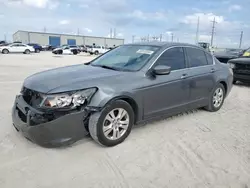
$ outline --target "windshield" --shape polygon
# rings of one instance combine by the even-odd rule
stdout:
[[[125,71],[137,71],[141,69],[155,53],[159,48],[160,47],[145,45],[146,46],[138,45],[125,45],[116,48],[107,53],[93,61],[92,61],[91,65],[93,66],[108,67],[118,70]]]

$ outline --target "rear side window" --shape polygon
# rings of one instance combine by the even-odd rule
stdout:
[[[208,65],[207,59],[204,51],[203,51],[199,49],[186,47],[187,57],[189,62],[189,66],[192,67],[196,67]]]
[[[208,65],[212,65],[213,63],[213,58],[211,54],[205,53],[207,59]]]
[[[175,47],[170,49],[169,49],[164,52],[158,59],[156,65],[165,65],[171,67],[171,70],[177,70],[186,68],[185,61],[184,52],[182,47]]]

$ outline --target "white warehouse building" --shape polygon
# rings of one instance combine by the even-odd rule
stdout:
[[[36,43],[42,45],[49,45],[57,47],[65,44],[72,45],[93,45],[93,44],[97,45],[110,47],[117,46],[124,44],[124,39],[113,38],[99,37],[91,36],[73,35],[63,34],[49,33],[37,32],[23,31],[19,30],[13,34],[13,42],[18,41],[26,44],[31,43]]]

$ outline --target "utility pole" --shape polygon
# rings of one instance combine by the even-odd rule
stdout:
[[[241,31],[240,40],[239,48],[241,49],[242,42],[243,36],[243,31]]]
[[[132,35],[132,43],[134,43],[135,37],[135,35]]]
[[[162,40],[162,34],[160,34],[160,43]]]
[[[196,42],[195,40],[196,44],[198,44],[199,40],[199,27],[200,21],[200,17],[198,17],[197,27],[196,36]]]
[[[213,23],[212,26],[211,41],[211,48],[213,45],[213,43],[215,31],[215,23],[217,23],[215,20],[215,16],[214,19],[212,22]]]
[[[110,38],[112,38],[113,32],[112,33],[112,28],[110,28]]]
[[[148,33],[147,39],[148,43],[150,39],[149,40],[149,35]]]
[[[174,34],[172,32],[171,34],[171,39],[172,43],[174,39]]]
[[[114,28],[114,33],[113,37],[116,38],[116,28]]]

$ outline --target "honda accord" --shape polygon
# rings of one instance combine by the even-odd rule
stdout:
[[[229,65],[221,63],[207,51],[195,45],[176,43],[151,42],[147,43],[128,44],[117,47],[85,64],[76,65],[53,69],[35,74],[25,79],[21,92],[16,96],[12,113],[13,124],[17,131],[21,132],[28,139],[42,146],[54,147],[72,143],[84,137],[89,133],[94,140],[103,146],[114,146],[124,141],[130,134],[133,125],[162,116],[166,117],[197,108],[203,108],[211,112],[216,112],[222,107],[225,97],[229,94],[232,87],[233,75]]]

